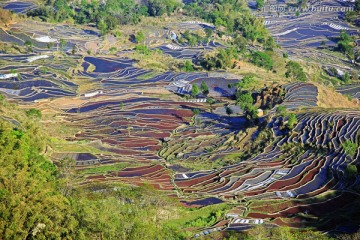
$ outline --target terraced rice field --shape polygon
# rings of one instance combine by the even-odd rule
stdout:
[[[287,6],[280,1],[276,4],[271,3],[264,8],[269,10],[271,5],[278,6],[283,6],[283,11],[279,8],[278,13],[274,10],[255,13],[264,18],[264,24],[273,36],[276,42],[282,46],[285,51],[289,54],[290,58],[297,59],[306,59],[307,62],[318,63],[328,68],[335,68],[345,72],[357,71],[358,67],[354,66],[351,61],[344,55],[335,54],[331,51],[325,51],[324,48],[332,49],[337,46],[338,38],[342,30],[354,37],[359,37],[359,30],[356,26],[348,24],[344,19],[345,14],[344,9],[354,5],[338,1],[327,1],[315,1],[308,6],[308,11],[305,11],[298,16],[295,15],[295,11],[290,11],[291,7]],[[350,95],[355,98],[360,98],[354,91],[353,87],[358,87],[359,83],[355,81],[356,86],[348,86],[340,87],[338,92]],[[311,10],[311,9],[329,8],[338,9],[337,11],[331,10]],[[323,41],[326,47],[322,46]]]
[[[352,85],[348,85],[342,86],[337,88],[337,91],[342,94],[350,96],[354,98],[360,99],[360,85],[358,84],[350,84]]]
[[[360,149],[356,149],[355,156],[349,156],[344,150],[343,144],[347,141],[360,142],[360,112],[348,110],[325,111],[317,109],[318,87],[308,82],[295,82],[282,86],[286,93],[281,105],[296,113],[298,122],[292,130],[283,130],[288,118],[275,116],[276,107],[259,120],[259,127],[255,127],[244,117],[242,108],[228,104],[237,89],[227,85],[241,81],[242,76],[221,72],[156,72],[135,67],[135,60],[120,57],[126,50],[119,51],[118,55],[106,56],[98,31],[92,28],[84,29],[62,24],[54,25],[29,21],[16,23],[10,31],[0,30],[0,40],[23,45],[26,40],[33,40],[35,52],[27,54],[0,54],[1,61],[9,64],[0,64],[0,91],[10,99],[39,108],[46,114],[53,114],[65,127],[77,130],[70,133],[63,131],[64,139],[52,142],[51,157],[57,164],[63,159],[72,159],[76,164],[76,170],[82,175],[81,184],[118,181],[136,185],[148,184],[177,198],[186,207],[202,207],[226,202],[233,207],[227,214],[228,218],[207,229],[202,229],[199,236],[215,231],[231,230],[242,231],[259,224],[267,226],[287,226],[298,228],[313,226],[325,231],[336,229],[341,225],[351,224],[351,218],[359,221],[360,210],[349,211],[351,204],[360,200],[355,188],[360,184],[360,178],[345,181],[346,167],[359,161]],[[305,14],[302,18],[311,21],[306,23],[293,18],[284,16],[276,20],[267,19],[265,23],[280,43],[291,52],[294,45],[299,46],[296,51],[307,53],[303,47],[323,35],[330,38],[339,33],[339,25],[320,23]],[[212,28],[214,26],[200,22],[184,22],[171,25],[168,30],[152,28],[146,40],[152,46],[177,59],[192,59],[204,50],[226,47],[214,41],[191,47],[167,41],[170,27],[178,30]],[[239,161],[247,148],[263,133],[265,128],[272,137],[260,151],[252,153],[248,159]],[[209,87],[209,97],[216,99],[216,103],[210,104],[205,95],[192,99],[185,98],[191,91],[192,84],[200,85],[203,80]],[[340,88],[340,92],[359,98],[358,89],[356,85]],[[57,52],[57,43],[61,37],[67,41],[61,58]],[[56,39],[55,45],[49,48],[47,43],[35,39]],[[95,45],[97,54],[84,54],[90,47]],[[233,109],[233,113],[228,115],[224,107],[224,102]],[[90,89],[82,90],[79,83],[87,83]],[[73,149],[75,143],[86,147]],[[70,52],[76,46],[76,55]],[[55,128],[50,121],[43,122]]]
[[[280,140],[263,153],[244,162],[210,171],[186,172],[175,175],[175,184],[187,195],[197,194],[198,195],[220,197],[224,199],[234,199],[243,198],[249,201],[263,201],[272,199],[282,204],[280,209],[275,205],[270,208],[268,206],[261,208],[257,207],[251,208],[241,215],[249,221],[236,220],[240,217],[235,217],[228,226],[229,231],[235,229],[240,230],[251,224],[264,224],[287,225],[293,227],[300,227],[309,226],[314,223],[310,218],[299,214],[304,212],[309,216],[314,215],[320,217],[337,211],[338,207],[353,203],[359,196],[349,193],[342,194],[337,198],[327,200],[322,203],[312,203],[313,199],[320,195],[333,191],[341,191],[347,187],[341,180],[345,173],[345,169],[348,164],[360,158],[360,148],[356,152],[355,158],[349,158],[344,152],[340,145],[347,140],[359,141],[360,120],[358,112],[335,112],[331,114],[318,114],[310,113],[299,116],[299,123],[290,134],[284,136],[275,130],[278,123],[276,119],[267,126],[273,130],[273,134]],[[283,150],[283,146],[290,143],[295,143],[312,146],[307,150],[302,153],[295,155]],[[323,230],[329,227],[329,223],[322,222],[318,223]],[[326,149],[327,154],[319,154],[317,149]]]
[[[23,14],[27,13],[29,11],[37,8],[37,7],[34,3],[30,2],[24,2],[12,1],[8,1],[6,2],[1,4],[3,9],[10,10],[14,12],[14,13]]]

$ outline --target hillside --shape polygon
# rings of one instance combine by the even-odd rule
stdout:
[[[256,9],[255,3],[231,0],[191,1],[165,1],[161,0],[135,1],[77,2],[58,0],[49,2],[33,1],[1,2],[0,35],[0,199],[0,239],[284,239],[349,239],[358,237],[360,226],[360,184],[360,126],[358,36],[358,26],[340,19],[333,23],[323,24],[321,19],[329,21],[339,14],[334,12],[323,14],[305,12],[274,15]],[[332,42],[321,43],[326,36]],[[355,2],[354,14],[359,14]]]

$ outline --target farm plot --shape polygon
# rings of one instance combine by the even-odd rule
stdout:
[[[346,166],[359,160],[360,149],[358,148],[354,157],[347,156],[342,147],[343,142],[350,141],[354,142],[359,141],[360,120],[358,111],[339,111],[329,114],[325,113],[321,114],[309,113],[300,115],[298,124],[289,136],[280,136],[276,147],[244,162],[210,171],[184,172],[175,175],[175,183],[188,198],[194,195],[199,196],[209,196],[218,197],[222,195],[222,199],[245,199],[250,202],[263,201],[277,201],[282,203],[272,209],[267,207],[250,209],[244,216],[250,222],[242,221],[238,215],[234,216],[228,229],[240,230],[250,227],[248,223],[257,224],[261,223],[299,227],[307,226],[313,223],[310,216],[303,218],[302,214],[321,216],[330,215],[339,211],[343,205],[336,205],[330,204],[334,195],[328,194],[335,190],[341,192],[345,187],[343,183]],[[312,146],[310,149],[298,155],[293,155],[281,150],[285,143],[293,143]],[[168,147],[159,152],[171,158],[169,152],[186,149],[184,140],[178,140],[168,143]],[[316,203],[316,197],[325,195],[330,197],[326,197],[323,204]],[[201,148],[201,143],[189,144],[189,152],[195,152],[190,147],[195,146]],[[317,225],[325,229],[331,225],[322,222]],[[333,219],[331,227],[336,227],[340,223]],[[317,149],[326,149],[327,154],[319,153]],[[183,158],[187,156],[176,153],[174,157]],[[273,124],[268,127],[274,129]],[[202,156],[210,153],[201,153]],[[352,204],[351,201],[345,204]],[[331,209],[326,208],[331,205]],[[299,216],[294,218],[294,214]]]
[[[137,97],[133,95],[125,96],[118,100],[104,100],[92,98],[78,108],[67,109],[64,115],[70,126],[79,127],[84,130],[67,139],[69,142],[76,141],[84,141],[96,143],[99,151],[104,151],[112,155],[111,159],[98,154],[96,156],[96,163],[92,158],[89,162],[79,160],[78,167],[87,166],[93,164],[107,165],[108,163],[115,164],[123,159],[131,159],[133,163],[149,164],[149,162],[160,160],[157,154],[161,147],[161,141],[169,137],[173,129],[183,124],[188,124],[193,114],[191,110],[195,105],[192,103],[182,103],[167,101],[162,101],[158,99],[146,97]],[[88,176],[86,181],[104,180],[117,180],[137,184],[149,182],[156,188],[169,190],[173,188],[170,180],[172,171],[160,165],[157,165],[143,171],[139,169],[132,171],[123,170],[117,173],[113,172],[109,175],[93,175]]]
[[[171,181],[171,171],[163,166],[161,165],[146,165],[141,167],[127,168],[123,170],[118,172],[113,172],[105,177],[116,181],[123,181],[129,183],[129,184],[142,185],[146,183],[159,190],[170,191],[175,189]]]
[[[304,107],[316,107],[317,105],[317,101],[318,91],[317,87],[311,84],[307,83],[305,83],[295,82],[284,86],[284,88],[286,92],[284,100],[282,104],[281,105],[291,110],[293,110]]]
[[[360,99],[360,85],[358,84],[352,84],[350,85],[346,85],[339,87],[336,88],[336,91],[342,94],[353,97],[354,98]]]
[[[84,52],[87,50],[86,45],[91,42],[99,45],[101,41],[97,30],[92,28],[86,28],[82,29],[67,25],[55,25],[47,23],[42,23],[29,20],[30,21],[16,23],[11,30],[17,38],[15,39],[20,39],[20,41],[24,42],[28,40],[32,42],[34,46],[34,51],[39,52],[45,51],[49,51],[49,43],[53,43],[50,50],[55,50],[59,48],[59,43],[60,39],[65,40],[66,44],[62,48],[64,52],[72,51],[73,47],[79,52]]]
[[[178,164],[187,167],[194,167],[197,163],[200,167],[201,165],[212,164],[217,165],[222,158],[228,154],[229,159],[231,154],[235,156],[240,153],[240,149],[235,145],[243,139],[244,135],[241,135],[240,131],[245,128],[246,120],[242,117],[231,117],[222,115],[218,115],[214,113],[201,113],[193,119],[195,124],[180,127],[175,130],[171,136],[170,140],[164,143],[159,155],[171,163]]]
[[[234,87],[229,88],[229,84],[232,84],[240,81],[232,76],[228,76],[220,74],[222,73],[217,74],[209,73],[184,73],[173,78],[173,80],[167,87],[167,89],[177,94],[182,95],[187,94],[191,94],[192,84],[196,84],[196,85],[200,86],[203,80],[209,87],[209,96],[216,97],[228,97],[234,95],[235,91]]]
[[[18,2],[10,1],[2,4],[2,7],[3,9],[13,11],[14,13],[21,14],[25,14],[29,11],[34,9],[37,8],[35,4],[31,2]]]
[[[336,40],[342,30],[346,31],[349,35],[358,35],[358,28],[348,25],[340,15],[345,14],[333,10],[327,11],[312,11],[311,8],[323,8],[325,5],[341,9],[344,6],[342,2],[329,1],[313,2],[308,12],[301,13],[300,16],[295,16],[295,12],[280,12],[279,16],[274,12],[270,12],[264,11],[260,13],[255,13],[265,19],[264,23],[267,28],[277,43],[283,47],[288,52],[291,57],[306,59],[312,62],[320,63],[325,66],[332,67],[341,66],[344,70],[353,68],[352,64],[346,58],[325,51],[322,42],[325,42],[325,48],[330,48],[336,46]]]
[[[76,94],[77,87],[74,83],[70,82],[66,79],[50,72],[38,70],[32,66],[21,67],[13,66],[12,65],[11,70],[17,70],[16,77],[15,75],[9,78],[0,79],[0,91],[4,93],[10,97],[10,98],[17,99],[28,102],[34,101],[42,99],[63,97],[66,96],[75,96]],[[1,72],[5,73],[10,71],[4,68],[0,69],[0,73]]]
[[[160,50],[164,53],[169,55],[173,57],[173,58],[182,59],[194,59],[205,50],[212,50],[216,48],[223,48],[224,46],[212,40],[213,41],[205,42],[201,42],[196,46],[192,47],[185,44],[173,44],[175,43],[163,45],[157,48]]]

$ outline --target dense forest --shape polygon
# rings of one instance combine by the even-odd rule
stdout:
[[[38,17],[45,21],[56,21],[54,22],[70,21],[81,24],[95,23],[103,35],[109,31],[113,30],[120,24],[136,24],[140,22],[142,16],[160,16],[164,14],[170,14],[182,5],[176,0],[149,0],[144,3],[138,3],[132,0],[119,1],[111,0],[102,3],[99,1],[86,1],[52,0],[48,0],[45,5],[28,13],[27,16]]]

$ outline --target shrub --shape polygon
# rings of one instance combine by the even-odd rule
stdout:
[[[201,90],[204,95],[208,95],[209,91],[208,85],[207,85],[205,81],[202,81],[200,87]]]
[[[264,7],[265,1],[263,0],[256,0],[256,5],[257,9],[262,9],[260,8]]]
[[[287,108],[284,106],[278,106],[276,110],[276,114],[280,116],[284,116],[283,117],[287,116]]]
[[[300,64],[294,61],[289,61],[286,66],[287,71],[286,71],[285,75],[287,78],[291,78],[295,80],[302,81],[306,81],[306,75],[303,70],[303,69]]]
[[[242,93],[237,96],[237,102],[242,109],[245,109],[246,107],[246,106],[254,104],[253,103],[253,99],[251,94],[249,93]]]
[[[197,85],[196,84],[192,84],[191,96],[192,95],[194,97],[199,94],[199,89]]]
[[[342,80],[346,83],[349,83],[350,81],[350,74],[347,72],[345,72],[345,73]]]
[[[151,51],[150,48],[149,50],[147,46],[143,45],[138,45],[135,47],[135,51],[141,54],[148,55],[152,54],[151,53]]]
[[[267,53],[259,51],[255,51],[257,52],[252,53],[251,60],[251,62],[257,66],[265,68],[267,70],[271,70],[273,67],[273,61],[269,55]]]
[[[29,117],[41,118],[42,116],[42,114],[40,110],[33,108],[30,109],[26,111],[26,115]]]
[[[145,36],[143,32],[142,31],[138,31],[135,36],[135,39],[136,43],[141,43],[145,41]]]
[[[192,111],[195,116],[196,116],[200,114],[200,110],[196,108],[195,107]]]
[[[342,144],[343,150],[344,148],[345,153],[351,157],[354,157],[356,153],[358,148],[358,144],[351,141],[352,140],[347,140]]]
[[[289,129],[293,129],[295,125],[296,125],[298,121],[296,115],[293,113],[292,112],[289,116],[287,124],[287,126]]]
[[[193,72],[195,70],[191,62],[192,61],[186,60],[184,66],[184,70],[187,72]]]

